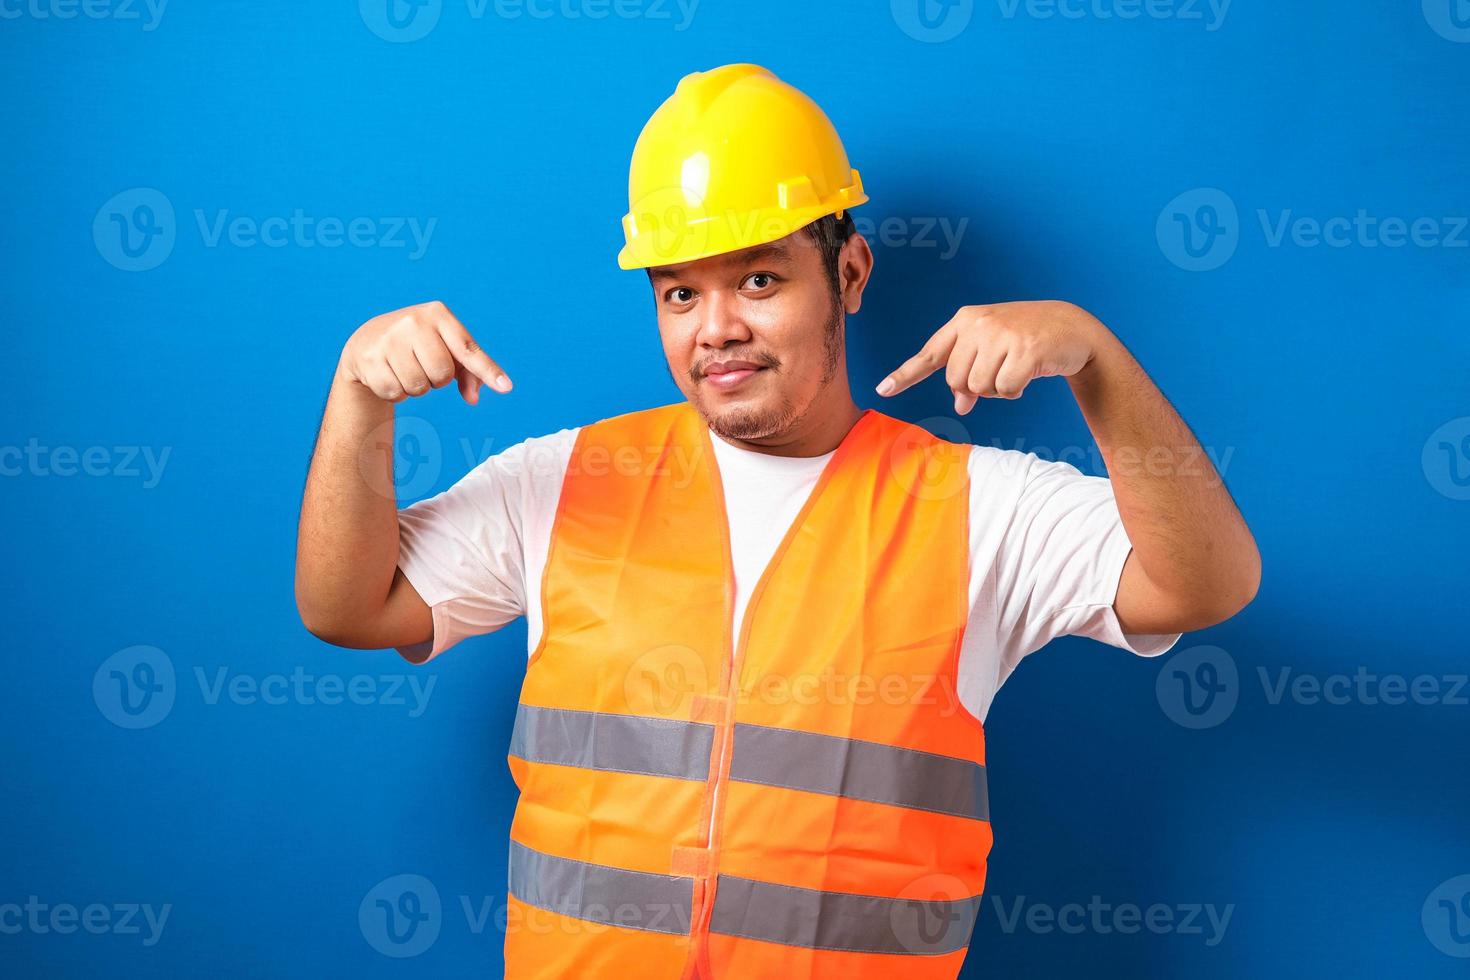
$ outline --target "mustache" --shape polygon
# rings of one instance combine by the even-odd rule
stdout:
[[[689,375],[691,382],[696,384],[703,378],[705,369],[711,364],[724,361],[737,360],[747,361],[771,369],[779,368],[781,362],[776,356],[767,351],[756,352],[722,351],[718,354],[707,358],[691,367]]]

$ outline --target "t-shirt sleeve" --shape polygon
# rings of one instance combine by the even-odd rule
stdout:
[[[1011,520],[1004,527],[996,554],[996,623],[1002,664],[1012,664],[1059,636],[1083,635],[1143,656],[1160,656],[1177,642],[1179,634],[1155,635],[1125,634],[1113,608],[1123,568],[1132,548],[1118,510],[1109,479],[1084,475],[1068,463],[1044,461],[1032,454],[1017,455],[1020,486]]]
[[[447,491],[401,509],[398,514],[400,545],[398,567],[431,609],[434,634],[430,642],[398,648],[398,652],[413,663],[423,663],[465,638],[495,631],[527,612],[527,532],[549,510],[554,511],[577,430],[565,428],[554,434],[523,441],[483,461]]]

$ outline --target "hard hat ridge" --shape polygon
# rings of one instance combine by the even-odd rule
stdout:
[[[625,269],[677,264],[775,241],[824,216],[856,206],[867,200],[858,172],[850,167],[844,148],[830,120],[810,98],[763,67],[752,64],[732,64],[686,75],[646,124],[635,146],[629,172],[629,210],[622,220],[626,242],[617,259]]]

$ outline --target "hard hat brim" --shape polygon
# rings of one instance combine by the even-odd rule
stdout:
[[[676,265],[737,251],[780,240],[822,217],[866,203],[867,197],[860,189],[847,200],[799,209],[772,208],[741,214],[718,215],[687,222],[676,232],[657,230],[631,236],[618,255],[618,265],[625,270]]]

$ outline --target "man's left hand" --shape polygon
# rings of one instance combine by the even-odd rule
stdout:
[[[876,386],[878,395],[894,396],[943,367],[947,383],[954,393],[956,413],[967,415],[980,397],[1018,398],[1032,380],[1045,377],[1073,377],[1090,363],[1101,339],[1108,336],[1107,330],[1095,317],[1073,304],[1057,301],[1035,301],[964,307],[925,343],[922,349]]]

